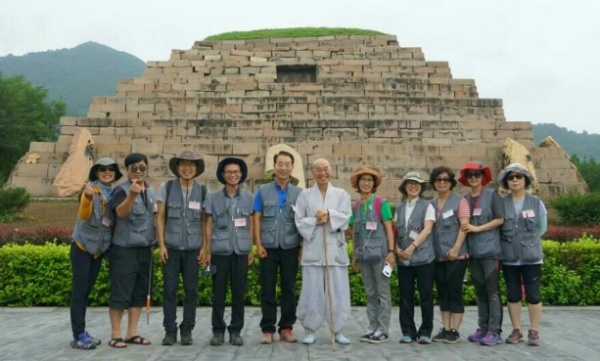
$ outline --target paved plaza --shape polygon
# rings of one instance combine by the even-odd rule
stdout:
[[[161,307],[151,309],[149,325],[145,311],[140,321],[139,332],[154,343],[149,346],[130,345],[125,349],[115,349],[107,346],[110,334],[107,308],[88,308],[87,329],[94,335],[102,339],[102,345],[92,351],[74,350],[69,347],[70,335],[69,310],[65,308],[0,308],[0,361],[19,360],[35,361],[40,360],[179,360],[283,360],[287,361],[306,360],[359,360],[366,361],[389,360],[566,360],[600,360],[600,342],[596,339],[600,323],[600,307],[545,307],[540,332],[542,343],[541,347],[531,347],[522,343],[515,345],[502,344],[492,347],[484,347],[467,341],[465,336],[476,328],[476,307],[468,307],[461,330],[462,341],[453,345],[438,343],[427,345],[397,343],[401,335],[398,322],[398,308],[394,307],[389,342],[375,345],[357,341],[367,325],[365,307],[355,307],[344,333],[354,342],[348,346],[336,345],[336,351],[332,349],[329,335],[324,326],[318,331],[316,344],[310,346],[277,342],[272,345],[260,345],[258,341],[261,335],[258,325],[261,317],[260,308],[246,307],[245,327],[242,334],[246,345],[239,347],[226,344],[215,348],[208,344],[211,334],[210,319],[211,309],[204,307],[198,309],[197,324],[193,334],[194,346],[177,345],[168,347],[160,345],[163,336]],[[504,337],[512,331],[506,310],[504,316]],[[297,336],[303,336],[303,328],[299,326],[294,330]],[[435,328],[440,326],[439,313],[436,309]],[[524,325],[528,324],[527,315],[524,311],[523,318]],[[226,311],[226,321],[230,317]]]

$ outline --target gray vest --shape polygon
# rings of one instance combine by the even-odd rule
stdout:
[[[443,207],[441,212],[438,218],[438,198],[436,197],[432,202],[433,205],[436,211],[436,222],[434,226],[433,237],[433,241],[436,258],[445,257],[447,252],[452,248],[456,241],[460,228],[460,224],[458,216],[458,208],[462,197],[454,193],[451,193]],[[459,256],[463,255],[467,253],[467,246],[465,241],[459,251]],[[452,209],[452,215],[444,218],[444,214]]]
[[[230,213],[226,206],[225,191],[222,189],[210,195],[213,203],[211,249],[211,253],[217,255],[229,255],[234,252],[239,255],[246,255],[250,253],[252,247],[250,231],[250,219],[252,211],[252,207],[253,195],[249,191],[241,189],[236,197],[237,205],[233,214]],[[235,219],[245,219],[245,226],[241,226],[235,227]]]
[[[295,203],[301,189],[291,184],[287,185],[287,198],[283,208],[279,209],[277,192],[275,182],[259,186],[262,202],[263,209],[261,217],[261,244],[268,249],[274,249],[280,247],[285,250],[297,247],[299,246],[301,237],[296,227],[294,217],[294,212],[292,207]]]
[[[88,253],[92,254],[103,253],[107,250],[110,245],[112,234],[112,230],[113,220],[105,216],[102,212],[102,195],[94,193],[92,200],[92,213],[89,219],[85,221],[81,220],[78,216],[72,236],[72,241],[77,241],[84,246]],[[103,218],[105,218],[105,224],[103,224]]]
[[[147,204],[144,203],[141,193],[137,195],[131,211],[127,217],[123,218],[114,215],[115,221],[112,243],[119,246],[126,247],[149,247],[155,240],[154,215],[156,196],[153,188],[147,185],[145,192],[146,192]],[[128,180],[116,187],[116,189],[122,188],[129,197],[131,182]]]
[[[169,190],[168,199],[164,201],[168,209],[165,209],[166,216],[165,223],[165,232],[164,239],[166,247],[181,250],[199,250],[202,246],[201,218],[202,212],[202,196],[201,185],[194,181],[191,191],[188,196],[187,204],[184,204],[185,200],[183,197],[182,188],[179,179],[171,180],[172,187]],[[192,201],[197,202],[199,209],[191,209],[189,206]]]
[[[424,225],[427,209],[430,202],[419,198],[409,218],[407,228],[406,221],[406,201],[396,207],[397,223],[396,221],[397,234],[396,241],[400,248],[405,249],[415,240],[409,237],[412,232],[418,235],[424,229]],[[414,252],[409,263],[410,266],[417,266],[431,263],[435,258],[435,254],[433,246],[433,237],[431,233],[427,238]],[[402,266],[404,264],[398,263]]]
[[[505,209],[505,222],[501,227],[501,242],[503,257],[503,261],[514,262],[519,261],[523,263],[535,263],[541,261],[544,256],[540,237],[538,235],[540,227],[539,213],[540,205],[540,200],[538,197],[526,194],[523,205],[522,211],[516,214],[513,200],[510,194],[502,198]],[[531,210],[535,212],[535,217],[524,218],[523,211]]]
[[[359,209],[355,212],[353,229],[354,233],[354,251],[355,257],[360,263],[371,264],[379,263],[388,254],[388,246],[386,234],[384,226],[374,208],[376,199],[373,199],[366,212],[361,212],[362,205],[359,205]],[[371,230],[367,229],[367,222],[376,222],[376,230]]]
[[[488,258],[496,256],[502,253],[500,242],[500,228],[496,226],[496,228],[482,232],[476,233],[471,232],[467,234],[468,249],[471,256],[477,258]],[[481,210],[481,215],[475,217],[473,214],[474,209],[471,209],[471,224],[477,226],[485,224],[493,220],[492,207],[492,202],[494,191],[491,189],[484,188],[479,197],[479,202],[478,206]],[[465,194],[465,198],[469,197]]]

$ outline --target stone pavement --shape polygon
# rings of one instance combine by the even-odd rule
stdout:
[[[367,324],[365,307],[355,307],[344,333],[354,342],[348,346],[336,346],[336,351],[332,350],[329,336],[324,326],[318,331],[316,344],[310,346],[277,342],[272,345],[259,345],[258,340],[261,334],[258,326],[261,315],[260,308],[247,307],[243,334],[245,345],[237,348],[228,344],[218,347],[211,347],[208,343],[211,336],[210,320],[211,310],[204,307],[198,309],[197,324],[193,334],[195,342],[192,346],[177,345],[169,347],[159,345],[163,336],[161,307],[151,309],[149,326],[144,311],[138,330],[154,344],[150,346],[139,346],[131,345],[125,349],[114,349],[107,346],[110,331],[107,308],[88,308],[88,331],[103,340],[103,344],[93,351],[74,350],[69,347],[70,335],[69,310],[65,308],[0,308],[0,361],[19,360],[209,360],[360,360],[364,361],[393,360],[598,360],[600,356],[600,343],[596,338],[600,324],[600,307],[545,307],[540,332],[542,343],[541,347],[531,347],[522,343],[515,345],[502,344],[490,348],[467,342],[466,336],[476,328],[477,311],[475,307],[467,307],[461,331],[462,342],[452,345],[437,343],[426,345],[410,344],[406,345],[397,343],[401,335],[398,323],[398,308],[394,308],[389,342],[377,346],[357,341]],[[504,338],[511,331],[510,320],[505,309],[504,328]],[[527,330],[528,316],[523,312],[523,329]],[[440,326],[439,313],[436,309],[435,331]],[[303,330],[299,325],[296,329],[297,336],[303,336]]]

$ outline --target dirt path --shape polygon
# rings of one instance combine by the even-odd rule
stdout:
[[[0,227],[8,227],[14,229],[22,229],[33,230],[51,227],[56,227],[61,229],[73,227],[75,222],[78,203],[74,200],[53,200],[31,201],[23,214],[24,218],[15,222],[5,223],[1,223]]]

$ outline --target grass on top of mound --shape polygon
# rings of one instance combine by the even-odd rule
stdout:
[[[239,40],[250,39],[273,38],[284,38],[289,37],[293,38],[302,37],[312,37],[336,35],[386,35],[386,34],[378,31],[363,29],[351,28],[305,27],[303,28],[262,29],[250,31],[236,31],[213,35],[206,38],[205,40]]]

